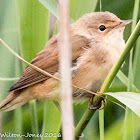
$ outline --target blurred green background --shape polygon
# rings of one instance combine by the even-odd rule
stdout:
[[[54,15],[57,11],[55,0],[0,0],[0,37],[15,51],[19,54],[25,59],[30,62],[33,57],[43,48],[50,36],[50,32],[57,33],[57,25],[53,30],[52,23],[56,21],[52,19],[51,11]],[[51,102],[40,101],[36,101],[25,105],[22,107],[10,112],[2,113],[2,118],[0,122],[1,127],[0,128],[2,133],[14,133],[26,135],[28,133],[57,133],[61,132],[60,114],[55,105]],[[125,110],[119,106],[107,100],[107,105],[105,109],[105,140],[122,140],[124,133],[124,118]],[[23,64],[14,56],[0,43],[0,78],[7,78],[20,77],[24,68],[25,68],[25,64]],[[132,19],[133,12],[134,8],[134,0],[102,0],[102,11],[109,11],[117,15],[121,19]],[[70,14],[72,21],[74,21],[86,13],[97,11],[100,11],[100,1],[96,0],[70,0]],[[99,129],[98,110],[92,118],[90,122],[84,131],[84,136],[82,140],[99,140]],[[140,120],[134,113],[133,117],[134,121],[133,120],[134,129],[130,131],[128,136],[128,140],[131,140],[133,133],[135,140],[140,140]],[[134,80],[138,89],[140,89],[140,83],[139,85],[140,77],[139,75],[140,71],[140,65],[138,59],[135,54],[139,55],[140,51],[138,47],[134,52],[134,59],[135,75]],[[75,124],[77,124],[87,107],[88,102],[82,103],[84,104],[73,105],[74,107]],[[0,80],[0,100],[4,99],[9,93],[7,92],[10,87],[15,81],[6,81]],[[126,91],[127,87],[117,78],[115,78],[114,82],[109,90],[114,92],[121,91]],[[124,35],[124,39],[127,40],[130,35],[131,31],[131,25],[126,27]],[[122,69],[126,76],[128,75],[128,62],[129,58],[128,57]],[[28,138],[22,137],[2,137],[2,140],[13,140],[26,139]],[[56,137],[50,138],[51,137],[41,138],[44,139],[56,139]],[[128,118],[128,123],[131,123],[131,118]],[[27,139],[39,139],[34,137],[32,137]],[[119,102],[114,99],[110,97],[111,101],[112,100]],[[140,16],[140,11],[139,9],[138,20]],[[140,41],[136,43],[139,47]],[[44,5],[40,4],[43,3]]]

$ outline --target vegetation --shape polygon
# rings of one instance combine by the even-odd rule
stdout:
[[[128,51],[125,52],[120,61],[119,66],[125,61],[125,65],[121,68],[122,73],[120,71],[109,89],[108,88],[118,70],[120,69],[119,67],[115,68],[116,72],[109,83],[105,82],[102,89],[102,92],[116,92],[114,93],[105,93],[111,96],[108,96],[107,105],[104,110],[96,111],[94,115],[88,115],[92,111],[87,110],[88,101],[82,104],[74,105],[74,114],[75,126],[77,125],[84,114],[89,118],[89,122],[83,132],[84,136],[81,140],[111,140],[140,140],[140,105],[139,94],[127,93],[125,91],[134,92],[139,92],[140,88],[140,62],[139,58],[140,50],[140,38],[137,40],[140,33],[140,22],[127,44]],[[16,52],[26,60],[30,62],[35,55],[44,47],[51,34],[57,32],[57,22],[53,31],[50,27],[50,12],[58,18],[58,12],[56,0],[0,0],[0,37]],[[30,103],[10,112],[2,113],[2,121],[0,119],[0,124],[2,123],[2,133],[17,134],[25,135],[29,134],[31,139],[53,140],[57,139],[61,139],[62,132],[61,131],[61,116],[59,110],[53,102],[49,101],[31,101]],[[97,11],[109,11],[115,14],[122,19],[134,19],[134,23],[125,28],[124,38],[126,41],[134,29],[140,16],[139,4],[140,5],[139,0],[111,0],[103,0],[101,8],[101,1],[93,0],[70,0],[70,12],[71,22],[73,22],[84,14],[87,13]],[[23,70],[27,65],[19,60],[1,44],[0,45],[0,99],[4,99],[9,94],[7,91],[12,84],[20,77]],[[47,133],[50,134],[56,135],[56,137],[49,137],[35,138],[30,135],[32,134],[42,134],[47,136]],[[16,140],[26,139],[26,137],[11,137],[10,139]],[[126,59],[126,54],[128,54],[133,44],[134,48],[130,55]],[[124,105],[121,102],[128,106],[126,110],[119,105]],[[9,140],[9,137],[3,137],[2,140]],[[118,98],[123,95],[125,95],[123,99]],[[135,113],[131,112],[130,107]],[[117,100],[111,97],[112,96],[119,100]],[[120,95],[116,93],[120,91]],[[75,128],[79,133],[79,129]],[[134,94],[134,99],[131,98]],[[114,101],[118,103],[110,102]]]

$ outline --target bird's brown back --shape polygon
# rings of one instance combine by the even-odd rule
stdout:
[[[58,44],[58,39],[59,35],[58,34],[54,36],[48,41],[48,42],[44,49],[36,55],[36,57],[31,61],[31,65],[32,64],[44,70],[53,75],[54,74],[58,71],[59,67],[59,61]],[[23,75],[22,76],[9,90],[9,92],[18,90],[23,89],[30,86],[46,80],[50,78],[51,77],[46,76],[39,72],[28,66],[24,71]],[[82,53],[82,49],[85,47],[88,42],[88,39],[85,37],[80,35],[76,35],[76,34],[71,36],[72,42],[72,61],[76,60],[80,55]]]

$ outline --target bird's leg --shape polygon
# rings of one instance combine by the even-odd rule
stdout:
[[[106,106],[106,96],[102,99],[104,104],[104,106],[102,108],[101,107],[102,106],[102,102],[99,103],[97,106],[94,106],[93,101],[95,95],[92,96],[89,101],[88,107],[89,109],[95,109],[96,110],[96,109],[100,109],[101,110],[101,109],[104,109],[105,106]],[[101,109],[100,108],[101,108]]]

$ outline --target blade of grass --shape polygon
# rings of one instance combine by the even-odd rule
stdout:
[[[54,103],[50,101],[46,101],[48,102],[45,102],[44,114],[43,125],[42,133],[43,137],[42,136],[41,140],[50,140],[50,137],[44,137],[48,135],[48,136],[52,134],[53,134],[54,137],[51,137],[51,140],[55,140],[59,137],[63,137],[62,136],[59,132],[61,127],[61,114],[54,104]],[[56,138],[55,136],[56,134]]]
[[[119,70],[125,59],[128,54],[133,46],[133,45],[136,41],[140,34],[140,20],[137,24],[137,25],[127,42],[125,46],[125,48],[121,56],[117,62],[113,67],[107,76],[103,84],[102,85],[100,92],[102,93],[106,92],[114,78]],[[77,136],[81,135],[81,134],[86,126],[90,120],[92,116],[95,112],[97,110],[93,110],[87,109],[86,111],[77,125],[75,131],[75,136],[77,140],[78,138]],[[95,96],[95,97],[94,101],[97,101],[92,103],[96,106],[101,102],[102,98],[100,97]]]
[[[8,43],[8,41],[10,41],[14,49],[19,50],[19,41],[18,32],[19,34],[18,27],[17,8],[15,0],[11,0],[11,1],[6,0],[4,1],[0,1],[0,36],[6,39]],[[17,76],[15,72],[19,70],[18,67],[15,62],[17,61],[11,56],[11,55],[1,48],[0,51],[0,61],[1,59],[0,66],[0,74],[5,77],[12,77]],[[13,112],[14,114],[14,120],[16,120],[15,124],[14,124],[12,129],[6,130],[10,132],[22,134],[22,113],[20,110],[20,109]],[[2,89],[1,93],[2,95],[3,93],[2,98],[4,98],[7,96],[8,92],[6,92],[13,82],[9,82],[5,83],[6,82],[2,83]],[[3,130],[5,127],[5,121],[6,123],[8,118],[10,113],[6,113],[5,115],[3,112],[3,118],[2,116],[3,124]],[[21,140],[21,138],[17,137],[19,138],[14,138],[17,140]],[[17,114],[15,113],[16,111],[17,113]],[[5,80],[4,78],[3,80]]]
[[[35,102],[35,100],[34,100],[30,101],[29,108],[30,106],[30,109],[31,113],[30,111],[31,115],[31,118],[32,122],[31,127],[32,125],[32,133],[35,134],[39,134],[38,122],[37,109]]]
[[[96,8],[98,0],[85,0],[87,1],[81,0],[83,1],[79,0],[70,0],[70,14],[72,19],[75,20],[76,20],[85,14],[92,12],[94,12]]]
[[[119,72],[118,71],[117,76],[122,82],[123,83],[127,86],[128,84],[128,79],[125,75],[120,69]],[[137,93],[139,93],[139,90],[135,87],[137,86],[133,85],[133,91]]]
[[[139,71],[138,73],[140,66],[140,62],[139,64],[140,61],[139,60],[140,48],[139,50],[140,46],[140,38],[139,38],[136,43],[136,47],[134,57],[134,66],[133,64],[134,68],[133,70],[134,76],[133,77],[134,83],[139,90],[140,90],[139,81],[140,81],[139,76]],[[140,4],[139,6],[140,2],[140,0],[136,0],[138,1],[135,1],[134,12],[133,14],[135,19],[135,23],[137,20],[138,19],[139,19],[138,15],[139,11]],[[139,131],[140,127],[140,125],[138,127],[137,129],[136,126],[134,131],[135,131],[135,139],[140,139],[140,137],[136,132]],[[137,124],[140,124],[140,120],[139,118],[139,121],[136,121],[136,117],[134,120],[135,127]],[[133,23],[132,29],[133,29],[136,23],[134,24]]]
[[[100,140],[104,140],[104,109],[100,110],[99,111],[99,124],[100,136]],[[103,102],[102,100],[102,104],[101,108],[103,108],[104,107]]]
[[[106,128],[105,135],[105,140],[113,140],[111,139],[116,140],[122,140],[123,139],[123,135],[124,129],[122,126],[122,125],[124,122],[124,117],[120,117],[119,119],[115,120],[115,122],[111,123],[113,124],[109,126],[107,130]],[[95,136],[94,138],[95,140],[99,140],[100,139],[99,136]],[[128,122],[128,126],[130,122],[131,123],[132,120],[130,116],[128,119],[129,119]],[[132,134],[132,131],[130,129],[129,136],[133,135]],[[138,116],[136,119],[137,123],[138,122],[139,120]],[[138,128],[139,124],[139,123],[138,123],[136,125]],[[139,133],[139,129],[137,129],[138,131]]]
[[[102,10],[102,1],[100,0],[100,13]]]
[[[20,134],[22,134],[22,114],[23,116],[22,111],[22,107],[20,107],[15,110],[14,111],[14,119],[15,129],[15,133]],[[16,65],[17,67],[16,68],[15,77],[20,77],[22,71],[22,67],[21,60],[20,62],[17,58],[15,61],[16,61]],[[18,138],[14,138],[17,140],[22,140],[22,137],[16,137]],[[20,47],[16,48],[17,52],[20,52],[19,48]]]
[[[103,109],[99,110],[99,124],[100,136],[100,140],[104,140],[104,105],[102,104],[104,103],[102,100],[101,104],[102,102],[101,108],[103,108]],[[102,10],[102,1],[100,0],[100,13]]]
[[[47,8],[52,14],[58,18],[58,10],[57,1],[55,0],[39,0],[39,2]]]
[[[20,107],[15,110],[14,111],[14,121],[13,119],[15,128],[14,133],[17,134],[21,134],[22,136],[22,108]],[[22,140],[22,137],[16,137],[15,140]]]
[[[44,31],[45,30],[47,31],[47,26],[46,22],[48,19],[48,13],[46,9],[37,1],[39,0],[17,0],[18,11],[19,23],[19,33],[20,37],[21,53],[22,57],[29,61],[31,61],[36,54],[43,48],[47,40],[48,35],[47,32]],[[31,124],[32,128],[32,132],[36,134],[38,134],[38,118],[36,112],[37,108],[36,107],[36,103],[37,102],[33,101],[31,102],[30,103],[31,114],[32,120]],[[25,69],[25,63],[23,66],[24,66]]]
[[[49,36],[47,31],[48,25],[48,12],[45,7],[42,6],[38,1],[39,0],[17,0],[18,7],[19,25],[20,39],[21,51],[21,55],[23,58],[27,58],[25,59],[30,62],[37,53],[42,49],[43,49],[47,41]]]
[[[139,85],[140,81],[140,70],[139,72],[140,68],[140,58],[139,60],[140,56],[139,58],[140,52],[140,36],[136,44],[136,47],[134,59],[134,83],[139,90],[140,90],[140,83]]]
[[[15,81],[19,80],[18,76],[17,78],[0,78],[0,81]]]
[[[135,139],[134,136],[134,122],[133,117],[133,113],[127,106],[125,115],[124,130],[124,135],[123,140],[127,140],[130,139],[134,140]],[[129,92],[133,92],[133,68],[132,64],[133,58],[133,47],[131,51],[130,50],[129,65],[128,78],[128,82],[127,91]],[[131,32],[133,31],[135,26],[136,26],[137,18],[138,18],[139,6],[139,0],[135,0],[134,6],[133,17],[134,22],[132,24]],[[132,122],[128,127],[128,123],[127,120],[128,122],[128,117],[131,117],[132,121]],[[130,131],[129,130],[130,128],[132,132],[133,130],[133,133],[130,138],[129,133]]]
[[[134,59],[135,57],[134,62],[134,83],[139,90],[140,90],[140,83],[139,85],[140,77],[140,71],[139,73],[140,67],[140,61],[139,57],[140,51],[140,36],[136,44],[135,56]],[[139,132],[140,128],[140,117],[139,119],[138,117],[134,119],[135,125],[135,127],[138,123],[139,124],[137,128],[135,128],[135,133],[136,131],[135,135],[136,139],[140,139],[140,135],[136,132]]]

